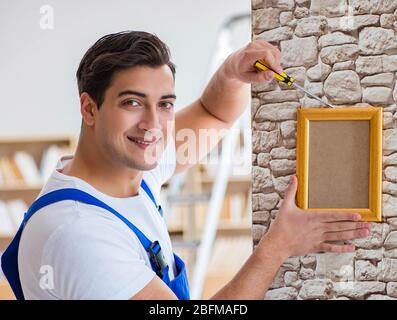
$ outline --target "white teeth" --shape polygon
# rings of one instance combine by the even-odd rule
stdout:
[[[150,145],[152,143],[150,143],[143,141],[132,138],[128,138],[134,142],[146,145]]]

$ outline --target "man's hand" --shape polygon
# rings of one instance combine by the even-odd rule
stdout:
[[[225,70],[226,77],[230,79],[235,79],[247,83],[256,83],[273,80],[274,75],[272,71],[267,71],[263,72],[256,69],[254,65],[257,60],[263,59],[271,68],[279,73],[284,72],[280,65],[281,54],[278,48],[261,39],[258,39],[251,42],[241,49],[231,54],[226,60],[223,66]]]
[[[271,242],[277,245],[277,250],[279,250],[284,257],[295,256],[301,256],[313,252],[350,252],[355,250],[355,245],[335,244],[328,243],[329,241],[348,240],[364,237],[369,235],[370,224],[365,222],[359,222],[360,217],[359,213],[345,212],[306,211],[297,207],[295,203],[295,197],[297,189],[297,178],[292,176],[284,201],[267,235],[261,239],[267,238],[265,246]]]

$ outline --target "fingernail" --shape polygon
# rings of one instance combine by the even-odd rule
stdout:
[[[368,236],[369,234],[369,230],[367,229],[362,230],[360,233],[362,236]]]
[[[361,220],[361,215],[359,214],[355,214],[354,219],[357,220]]]

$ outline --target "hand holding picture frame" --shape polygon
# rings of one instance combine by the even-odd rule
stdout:
[[[344,108],[315,108],[299,109],[297,119],[297,169],[298,185],[297,202],[299,207],[306,210],[339,211],[350,211],[360,213],[363,221],[382,221],[382,129],[383,119],[382,108],[374,107],[346,107]]]

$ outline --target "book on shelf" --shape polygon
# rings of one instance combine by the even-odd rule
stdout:
[[[27,205],[26,204],[23,200],[19,199],[15,199],[13,200],[7,201],[6,204],[8,211],[10,217],[12,221],[16,231],[17,231],[24,218],[24,214],[28,209]]]
[[[22,222],[24,215],[28,208],[26,204],[23,200],[19,199],[13,199],[15,200],[4,201],[0,200],[0,236],[4,236],[6,237],[14,235],[17,231],[19,227]]]
[[[69,148],[61,147],[54,144],[47,148],[42,155],[40,165],[38,166],[32,155],[24,151],[17,151],[11,156],[4,156],[0,158],[0,187],[4,187],[11,188],[19,186],[38,187],[42,185],[49,177],[56,166],[57,161],[64,155],[70,153]]]
[[[0,236],[6,237],[10,237],[11,236],[15,233],[15,228],[12,221],[10,216],[6,205],[4,201],[0,201]]]
[[[58,161],[62,156],[67,154],[71,151],[67,148],[63,148],[57,145],[52,145],[44,151],[41,162],[40,169],[41,177],[42,181],[47,181],[50,176],[55,168]]]
[[[26,152],[22,151],[19,151],[15,153],[14,158],[17,165],[23,177],[23,179],[26,185],[40,185],[42,181],[40,175],[40,173],[34,160],[33,156]]]

